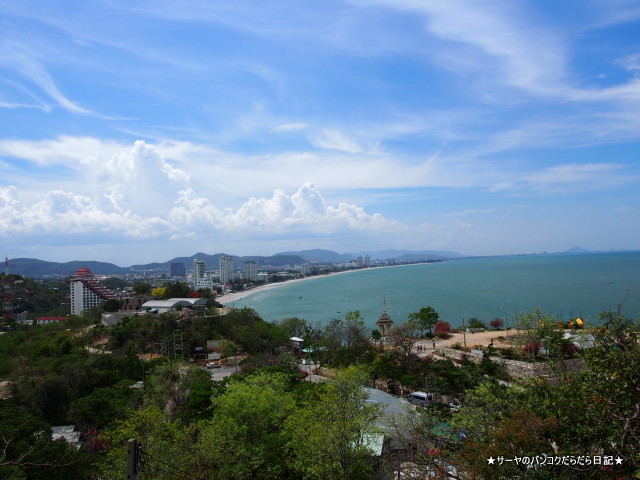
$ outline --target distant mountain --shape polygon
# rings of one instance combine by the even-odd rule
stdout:
[[[203,253],[197,253],[189,257],[177,257],[168,261],[133,265],[129,267],[120,267],[110,263],[94,261],[74,261],[63,263],[45,261],[37,259],[22,258],[10,259],[10,273],[35,278],[50,276],[69,276],[75,273],[80,267],[86,267],[97,275],[115,275],[139,272],[146,272],[169,273],[171,263],[184,263],[188,271],[193,264],[193,260],[197,258],[204,261],[208,270],[218,269],[220,257],[227,254],[221,253],[212,255]],[[294,255],[282,255],[269,257],[257,256],[233,256],[233,263],[235,268],[243,268],[246,261],[256,261],[259,267],[281,267],[299,265],[306,262],[302,257]]]
[[[80,267],[86,267],[94,273],[99,274],[121,274],[126,272],[126,270],[118,266],[111,263],[92,261],[72,261],[63,263],[43,261],[44,260],[25,258],[17,258],[9,260],[10,268],[10,273],[22,275],[30,278],[49,276],[65,276],[74,274]]]
[[[347,262],[355,259],[354,255],[346,254],[340,254],[334,251],[319,249],[312,249],[310,250],[296,251],[276,253],[274,256],[278,257],[281,256],[298,256],[303,258],[306,262],[322,264]]]
[[[437,260],[468,257],[468,255],[464,255],[456,252],[448,251],[430,251],[432,250],[420,251],[402,250],[386,249],[388,250],[366,251],[355,253],[351,253],[352,256],[364,256],[369,255],[372,260],[379,260],[394,259],[397,261],[414,261]]]
[[[299,256],[292,255],[282,256],[236,256],[224,253],[213,254],[213,255],[199,252],[189,257],[178,257],[163,263],[158,263],[143,265],[135,265],[129,268],[135,270],[141,270],[160,269],[169,271],[171,263],[184,263],[187,270],[192,266],[194,259],[199,259],[205,262],[207,270],[213,270],[219,268],[221,256],[232,256],[234,268],[240,269],[244,267],[244,263],[250,261],[255,261],[259,267],[281,267],[289,265],[299,265],[306,261]]]
[[[578,246],[571,248],[559,253],[566,254],[581,254],[592,253],[591,251]]]
[[[183,263],[187,271],[191,269],[194,259],[198,258],[205,262],[207,270],[214,270],[219,268],[220,257],[227,254],[223,253],[209,254],[200,252],[188,257],[177,257],[167,261],[133,265],[128,267],[120,267],[111,263],[92,261],[74,261],[63,263],[45,261],[37,259],[20,258],[10,259],[10,273],[22,275],[33,278],[52,276],[69,276],[75,273],[80,267],[86,267],[96,275],[114,275],[141,272],[169,273],[171,263]],[[259,268],[270,267],[283,267],[297,265],[304,263],[329,264],[353,261],[359,256],[369,255],[372,261],[392,259],[400,262],[404,261],[413,262],[451,258],[461,258],[465,256],[455,252],[433,251],[386,250],[341,254],[334,251],[318,249],[298,251],[281,252],[271,256],[232,256],[234,268],[242,269],[247,261],[256,261]]]
[[[294,251],[278,253],[275,256],[284,255],[297,255],[303,258],[310,263],[336,263],[353,261],[359,256],[363,257],[367,255],[373,260],[377,260],[384,261],[388,259],[394,259],[397,261],[415,262],[429,260],[438,260],[452,258],[462,258],[466,256],[456,252],[446,251],[429,251],[389,250],[370,251],[354,252],[342,254],[330,250],[314,249],[312,250]]]

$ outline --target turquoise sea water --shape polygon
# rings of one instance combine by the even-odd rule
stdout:
[[[565,321],[579,316],[598,324],[598,314],[605,310],[616,310],[629,291],[629,295],[622,305],[621,314],[636,320],[640,318],[640,252],[579,255],[493,257],[363,270],[287,284],[253,294],[229,304],[236,307],[252,307],[268,322],[294,316],[325,324],[333,318],[343,318],[348,311],[360,310],[368,325],[373,328],[384,306],[385,299],[388,312],[397,323],[406,321],[409,313],[414,312],[425,306],[431,306],[438,311],[442,320],[448,321],[454,326],[461,325],[463,319],[474,317],[486,322],[496,317],[504,318],[508,326],[512,324],[517,313],[530,310],[537,306]]]

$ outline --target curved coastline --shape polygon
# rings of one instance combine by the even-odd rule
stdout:
[[[424,264],[409,264],[383,266],[366,269],[347,270],[275,283],[219,297],[221,303],[238,308],[246,306],[253,308],[269,321],[295,316],[314,322],[326,322],[344,312],[359,310],[371,327],[384,306],[395,321],[405,319],[408,314],[428,304],[438,311],[441,318],[455,327],[463,324],[465,318],[477,317],[484,322],[496,317],[504,319],[506,325],[512,324],[520,312],[528,312],[537,307],[561,319],[579,317],[599,325],[599,314],[618,305],[626,290],[640,291],[640,281],[637,277],[640,256],[635,253],[622,255],[617,254],[576,256],[521,256],[470,259],[466,262],[442,262],[423,269]],[[623,304],[623,314],[631,318],[640,316],[640,298],[632,295]],[[360,271],[353,277],[333,277],[325,282],[301,284],[295,282]],[[265,292],[285,283],[292,288]],[[403,270],[386,268],[393,266],[411,267]]]
[[[354,269],[328,273],[329,274],[310,276],[262,285],[243,291],[224,294],[216,297],[215,300],[221,304],[225,305],[252,295],[258,293],[262,292],[281,286],[294,284],[299,282],[329,277],[339,275],[368,270],[374,270],[386,268],[401,267],[409,265],[407,264],[400,265],[389,265],[374,267],[370,267],[366,269]]]

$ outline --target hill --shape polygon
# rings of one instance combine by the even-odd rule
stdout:
[[[10,259],[10,271],[11,273],[33,278],[51,276],[64,276],[71,275],[83,266],[98,274],[121,274],[127,272],[123,268],[111,263],[94,261],[73,261],[62,263],[45,261],[37,259],[25,258]]]
[[[196,258],[203,260],[210,271],[219,268],[219,261],[220,257],[227,254],[221,253],[211,255],[200,252],[188,257],[177,257],[168,261],[134,265],[127,267],[121,267],[110,263],[94,261],[73,261],[62,263],[26,258],[10,259],[10,272],[32,278],[38,278],[52,276],[70,276],[83,266],[87,268],[97,275],[120,275],[141,272],[169,273],[171,263],[184,263],[188,271]],[[282,267],[303,264],[306,260],[298,256],[294,255],[266,256],[233,256],[234,268],[243,268],[245,261],[256,261],[259,267]]]
[[[294,251],[277,253],[273,256],[279,257],[284,256],[298,256],[303,258],[307,262],[312,263],[325,264],[346,262],[354,260],[356,257],[349,254],[340,254],[334,251],[319,249],[310,249],[312,250]]]

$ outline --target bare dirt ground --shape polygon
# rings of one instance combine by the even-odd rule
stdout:
[[[455,333],[451,334],[451,338],[443,340],[435,338],[434,340],[426,339],[418,341],[415,346],[421,345],[426,351],[433,350],[434,342],[436,349],[450,346],[457,343],[471,347],[475,345],[488,346],[491,342],[496,347],[507,347],[512,346],[513,338],[517,335],[517,331],[513,330],[507,331],[503,330],[497,331],[489,331],[473,333]]]

